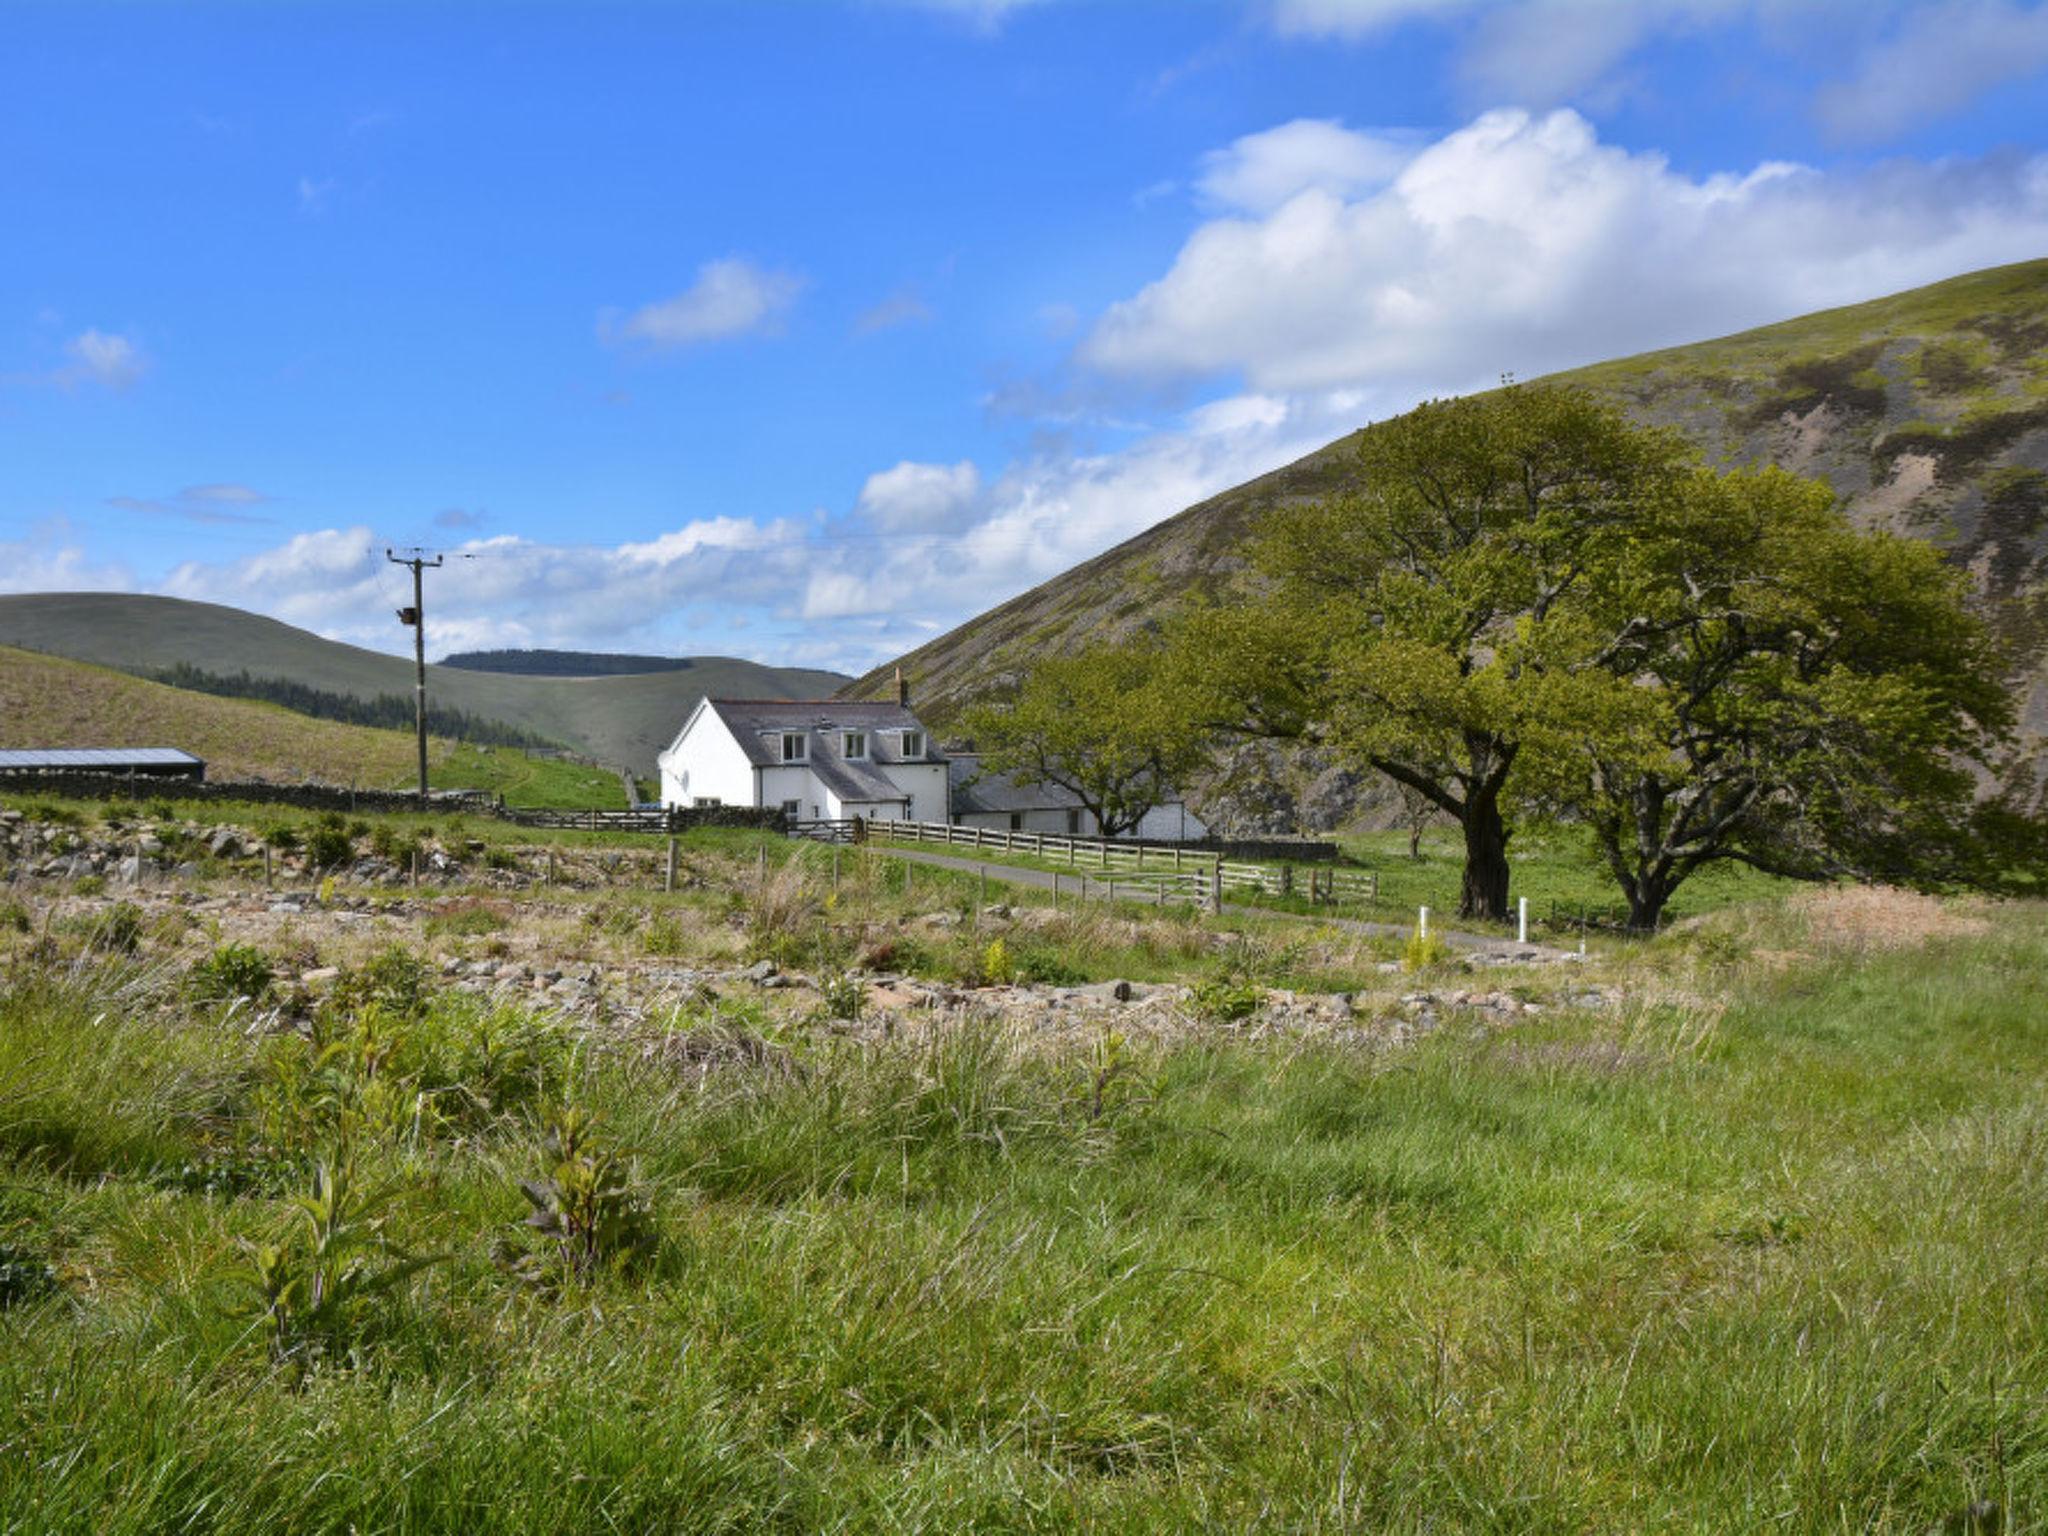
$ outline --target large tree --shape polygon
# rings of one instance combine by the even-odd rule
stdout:
[[[1591,621],[1588,594],[1623,557],[1637,521],[1686,474],[1691,455],[1676,434],[1634,426],[1617,410],[1575,390],[1513,385],[1487,395],[1431,403],[1361,433],[1355,450],[1356,491],[1316,503],[1273,509],[1251,547],[1251,576],[1235,599],[1194,612],[1178,629],[1179,649],[1190,670],[1206,680],[1213,723],[1247,734],[1315,740],[1377,771],[1437,807],[1462,828],[1466,850],[1460,915],[1507,917],[1510,777],[1527,755],[1567,751],[1579,716],[1605,693],[1596,672],[1606,640]]]
[[[1097,644],[1070,655],[1041,658],[1008,695],[967,710],[961,724],[983,757],[983,768],[1025,784],[1053,784],[1069,790],[1095,819],[1104,837],[1119,837],[1135,830],[1148,812],[1178,796],[1180,785],[1204,760],[1200,727],[1157,641],[1141,638],[1126,642]]]
[[[2001,659],[1986,630],[1965,607],[1965,582],[1928,544],[1854,529],[1837,510],[1829,487],[1776,470],[1719,474],[1701,470],[1650,509],[1619,559],[1589,594],[1588,627],[1606,638],[1587,681],[1605,680],[1605,697],[1583,688],[1578,750],[1548,759],[1560,805],[1586,823],[1629,903],[1632,927],[1653,928],[1684,879],[1718,860],[1806,878],[1853,874],[1919,884],[1978,874],[1978,779],[2013,722]]]

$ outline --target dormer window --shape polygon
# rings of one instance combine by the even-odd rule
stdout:
[[[802,763],[808,761],[808,736],[801,732],[786,732],[781,734],[781,761],[785,763]]]
[[[906,729],[900,732],[900,754],[906,760],[919,759],[924,755],[925,747],[923,731]]]
[[[842,756],[848,760],[858,760],[867,757],[867,743],[866,732],[849,730],[842,733]]]

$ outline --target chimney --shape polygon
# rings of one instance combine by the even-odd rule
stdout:
[[[896,700],[900,707],[908,708],[910,703],[910,691],[908,682],[904,675],[901,666],[896,666],[895,671],[895,678]]]

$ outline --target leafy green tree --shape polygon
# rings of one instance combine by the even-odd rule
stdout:
[[[1727,859],[1793,877],[1868,876],[1917,885],[1985,875],[1986,844],[1977,835],[1979,775],[2009,736],[2013,717],[2000,654],[1965,604],[1965,581],[1926,543],[1855,530],[1837,510],[1829,487],[1777,470],[1720,474],[1698,470],[1677,496],[1662,500],[1592,596],[1599,632],[1611,636],[1600,659],[1607,696],[1581,712],[1581,750],[1557,759],[1556,799],[1587,826],[1630,904],[1632,926],[1654,928],[1675,890],[1697,869]]]
[[[1156,641],[1139,641],[1096,645],[1070,655],[1044,658],[1026,673],[1010,696],[974,707],[962,716],[962,726],[982,754],[984,771],[999,772],[1023,784],[1053,784],[1070,791],[1096,820],[1104,836],[1115,837],[1134,831],[1147,813],[1175,797],[1183,780],[1204,762],[1204,735],[1173,668]]]
[[[1617,410],[1575,390],[1512,385],[1487,395],[1431,403],[1361,433],[1355,448],[1357,491],[1321,502],[1273,509],[1251,549],[1251,577],[1239,598],[1196,611],[1177,628],[1174,645],[1212,723],[1243,734],[1314,741],[1379,772],[1439,809],[1463,829],[1465,852],[1460,915],[1503,920],[1507,916],[1510,777],[1529,755],[1569,751],[1579,717],[1602,703],[1603,636],[1589,619],[1588,594],[1622,558],[1643,511],[1681,478],[1691,455],[1676,434],[1634,426]]]

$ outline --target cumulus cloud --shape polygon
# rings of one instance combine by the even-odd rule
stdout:
[[[955,525],[973,506],[981,489],[977,467],[966,459],[950,466],[905,461],[868,477],[858,499],[858,509],[884,532],[923,532]]]
[[[1080,347],[1081,362],[1117,376],[1164,380],[1240,376],[1258,390],[1301,391],[1371,383],[1419,393],[1484,384],[1505,370],[1524,375],[1718,333],[1905,288],[1978,267],[2035,256],[2048,245],[2048,157],[1898,164],[1837,176],[1779,162],[1701,178],[1675,172],[1661,155],[1604,145],[1578,113],[1499,110],[1421,150],[1387,186],[1351,197],[1311,185],[1261,216],[1220,216],[1195,229],[1164,276],[1106,311]]]
[[[127,568],[119,563],[95,561],[77,541],[74,530],[60,519],[34,529],[19,540],[0,540],[0,592],[10,593],[129,590],[135,582]]]
[[[1332,119],[1301,119],[1239,138],[1226,148],[1204,155],[1198,188],[1207,200],[1220,207],[1258,214],[1271,212],[1304,190],[1318,189],[1338,197],[1352,197],[1381,185],[1396,175],[1412,156],[1413,150],[1392,136],[1379,136],[1347,129]]]
[[[84,383],[93,383],[114,391],[125,391],[141,378],[147,367],[147,358],[138,344],[127,336],[89,328],[65,344],[65,353],[69,361],[59,372],[57,379],[68,387]]]
[[[619,319],[613,316],[600,317],[600,332],[609,339],[642,344],[665,350],[752,334],[777,332],[807,284],[797,273],[765,268],[738,256],[709,261],[700,266],[692,285],[674,296],[644,306]]]
[[[2006,0],[1950,0],[1909,13],[1895,32],[1864,55],[1852,77],[1822,87],[1815,106],[1823,124],[1841,139],[1876,142],[1963,108],[1986,90],[2048,70],[2048,5],[2021,6]]]

